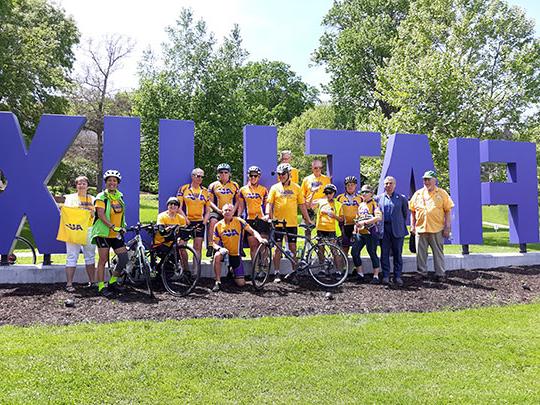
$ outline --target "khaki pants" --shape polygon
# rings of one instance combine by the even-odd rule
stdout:
[[[435,233],[426,233],[416,234],[416,250],[417,268],[420,273],[427,273],[428,269],[427,268],[428,246],[430,246],[432,251],[434,264],[435,274],[442,277],[445,273],[444,252],[443,253],[444,241],[442,231]]]

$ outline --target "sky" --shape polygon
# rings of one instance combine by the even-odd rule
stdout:
[[[321,21],[333,4],[333,0],[162,0],[144,1],[122,0],[56,0],[76,22],[84,40],[90,38],[97,41],[107,35],[118,34],[131,38],[136,44],[133,54],[124,62],[122,68],[112,78],[115,90],[128,90],[136,87],[138,83],[136,71],[143,51],[149,47],[159,52],[161,45],[166,39],[165,28],[174,24],[182,8],[187,6],[193,10],[196,18],[205,20],[209,31],[214,32],[216,38],[221,39],[229,33],[235,23],[240,26],[244,47],[249,53],[249,59],[254,61],[263,59],[278,60],[286,63],[307,82],[317,87],[328,82],[329,78],[322,66],[315,66],[311,60],[311,55],[318,45],[319,39],[323,32]],[[510,0],[509,3],[524,8],[528,17],[536,20],[536,32],[540,34],[540,0]],[[321,99],[328,99],[323,93]]]

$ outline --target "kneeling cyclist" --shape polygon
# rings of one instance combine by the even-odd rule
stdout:
[[[213,246],[215,253],[213,261],[216,281],[212,291],[217,292],[221,289],[221,270],[222,262],[227,254],[229,257],[229,267],[233,270],[236,285],[242,287],[245,285],[244,272],[240,251],[244,231],[254,236],[259,243],[266,243],[266,240],[262,238],[258,232],[250,227],[243,219],[234,216],[235,206],[232,204],[225,204],[222,209],[223,216],[224,218],[217,223],[214,229],[213,242]]]

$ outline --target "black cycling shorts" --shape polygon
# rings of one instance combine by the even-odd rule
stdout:
[[[255,230],[261,234],[265,234],[268,235],[270,227],[268,222],[259,219],[255,219],[249,220],[249,218],[246,222],[250,225],[251,228]]]
[[[218,221],[222,220],[224,218],[223,215],[217,212],[214,211],[209,214],[209,219],[211,219],[213,218],[217,220]]]
[[[288,233],[287,237],[288,243],[296,243],[297,238],[298,228],[296,227],[276,227],[275,230],[279,232],[283,232],[284,230]],[[275,233],[275,240],[280,243],[283,239],[285,235],[281,234]],[[294,235],[289,235],[292,234]]]
[[[351,224],[347,225],[342,225],[342,242],[343,246],[352,246],[353,242],[353,238],[354,224]]]
[[[335,239],[336,237],[336,232],[332,231],[323,231],[317,230],[317,236],[321,238],[330,239]]]
[[[241,257],[240,256],[236,256],[228,255],[229,264],[229,268],[231,268],[233,272],[235,278],[244,278],[245,275]],[[222,258],[223,262],[224,258]]]
[[[123,237],[121,239],[117,238],[110,238],[96,237],[95,236],[94,241],[98,248],[111,248],[115,250],[119,249],[126,246],[124,242]]]
[[[192,226],[199,225],[193,232],[180,231],[180,238],[183,240],[187,240],[191,237],[196,238],[204,238],[205,228],[204,224],[203,226],[203,221],[191,221],[189,226]]]

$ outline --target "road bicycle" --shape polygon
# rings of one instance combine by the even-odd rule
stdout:
[[[338,244],[323,238],[311,238],[310,233],[314,225],[299,224],[299,226],[306,229],[306,236],[294,234],[276,229],[276,225],[283,225],[283,229],[286,229],[286,221],[271,220],[270,225],[270,230],[267,244],[260,244],[252,261],[251,275],[254,288],[258,290],[262,289],[271,275],[273,263],[272,259],[274,250],[277,249],[291,264],[293,271],[285,277],[289,279],[308,273],[316,283],[323,287],[329,288],[338,286],[346,280],[349,270],[349,263],[346,256]],[[281,243],[275,240],[276,235],[299,238],[304,240],[304,246],[300,249],[297,257],[288,250],[283,248]]]
[[[37,258],[36,250],[32,243],[26,238],[21,236],[16,236],[16,242],[13,247],[7,255],[1,255],[0,260],[0,265],[4,266],[11,265],[20,264],[22,258],[27,256],[30,260],[30,264],[36,264]]]

